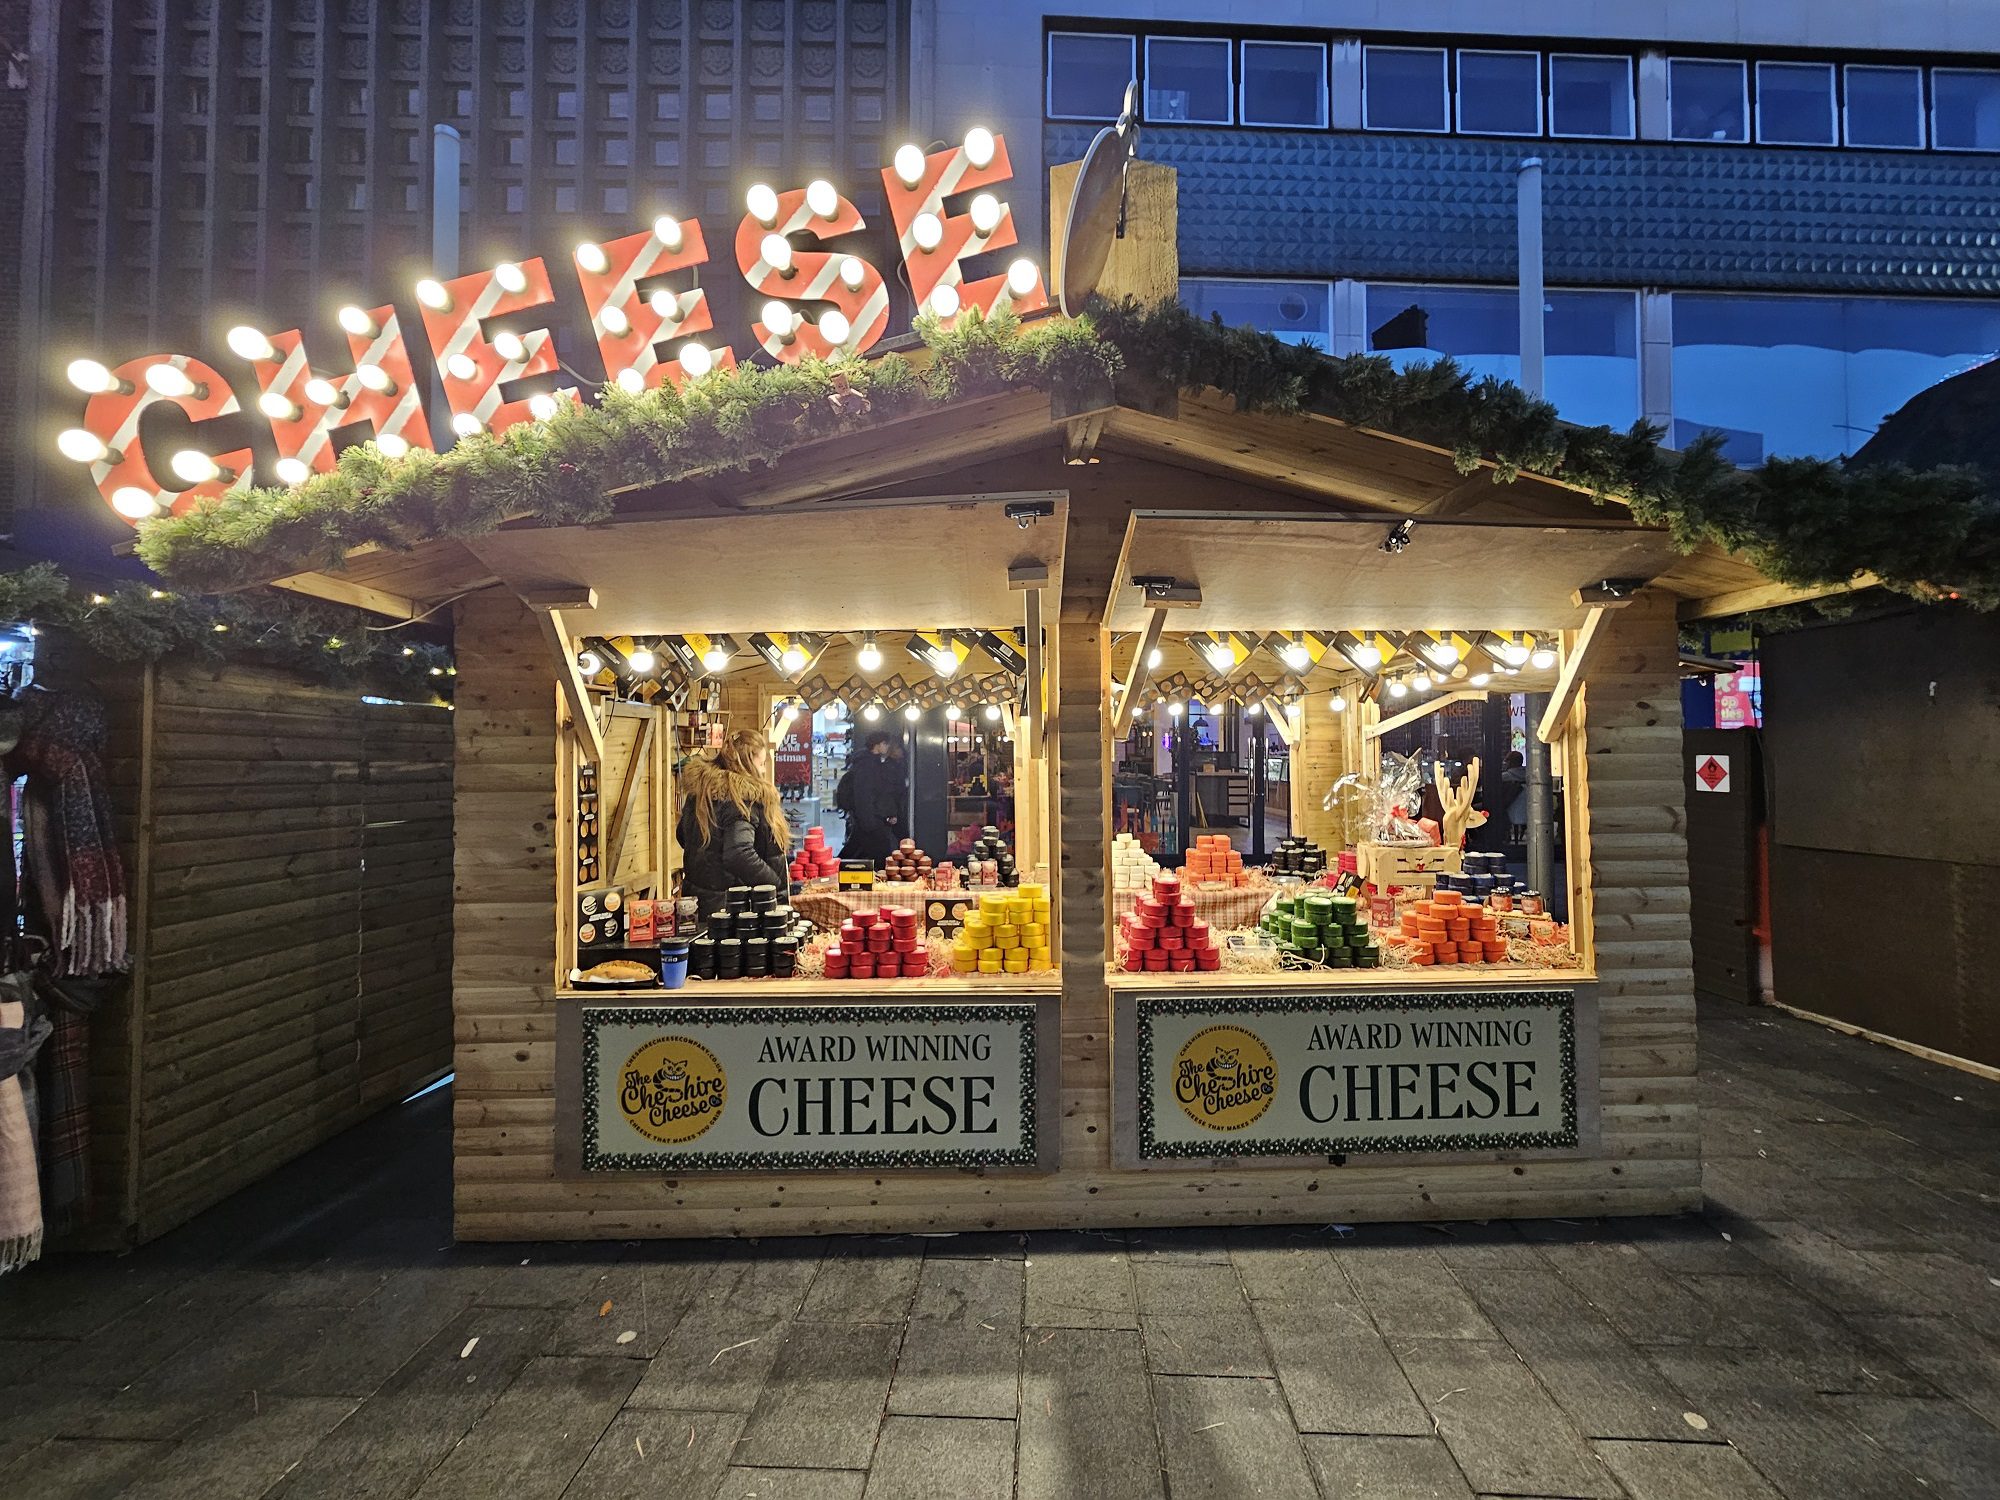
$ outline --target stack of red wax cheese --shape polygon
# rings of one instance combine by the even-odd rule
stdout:
[[[838,942],[825,950],[825,976],[829,979],[884,979],[926,976],[930,969],[930,954],[918,927],[918,913],[911,909],[886,907],[857,912],[841,925]]]
[[[1505,962],[1510,956],[1496,916],[1481,904],[1466,905],[1460,891],[1435,891],[1430,899],[1417,901],[1402,913],[1400,938],[1416,965],[1494,962]]]
[[[836,877],[839,869],[839,861],[835,851],[827,846],[823,827],[815,825],[807,829],[804,843],[791,863],[790,875],[793,880],[806,880]]]
[[[1163,873],[1152,878],[1150,896],[1140,896],[1133,911],[1120,919],[1119,930],[1123,946],[1122,967],[1128,971],[1177,972],[1212,971],[1220,968],[1220,953],[1209,924],[1196,918],[1193,901],[1184,893],[1178,876]]]

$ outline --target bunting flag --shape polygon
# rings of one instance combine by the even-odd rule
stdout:
[[[690,338],[714,327],[705,291],[697,287],[682,292],[660,286],[649,294],[640,290],[643,282],[706,263],[708,254],[700,222],[661,217],[650,230],[599,244],[586,242],[573,252],[579,281],[609,382],[635,394],[669,384],[678,390],[689,379],[713,369],[733,370],[736,363],[732,347],[706,348],[707,363],[700,369],[686,370],[681,357],[662,360],[656,346],[664,340]]]
[[[742,274],[751,287],[787,310],[788,326],[775,330],[759,317],[752,332],[765,351],[783,363],[796,363],[809,354],[824,359],[836,351],[859,356],[878,342],[887,329],[889,294],[881,271],[857,255],[792,249],[788,236],[805,231],[824,241],[863,229],[866,222],[851,202],[828,183],[816,182],[808,188],[776,194],[777,211],[768,223],[752,213],[743,216],[735,236],[735,255]],[[830,303],[837,317],[823,311],[816,322],[806,319],[793,302]],[[779,266],[768,263],[763,252],[772,238],[785,242]]]
[[[1049,306],[1042,274],[1031,262],[1021,261],[1007,272],[966,284],[962,260],[1016,244],[1017,237],[1009,204],[985,194],[990,203],[978,204],[979,213],[949,214],[945,200],[1011,180],[1012,174],[1004,137],[974,131],[965,144],[921,157],[923,167],[912,182],[901,169],[915,165],[898,153],[898,163],[882,170],[886,201],[895,224],[913,296],[920,310],[927,310],[949,327],[964,308],[973,307],[986,316],[1003,307],[1023,315]],[[954,295],[938,296],[940,287],[951,288]]]
[[[579,402],[579,393],[572,387],[546,399],[504,400],[503,388],[513,381],[556,371],[558,359],[547,328],[484,337],[485,320],[552,304],[553,294],[544,260],[535,258],[444,281],[442,306],[422,297],[423,319],[445,397],[460,433],[482,429],[497,433],[517,423],[553,415],[557,401]]]
[[[346,376],[316,375],[307,358],[300,329],[270,335],[273,358],[249,361],[264,399],[258,403],[270,421],[279,457],[280,478],[287,478],[287,460],[303,465],[307,472],[329,472],[335,465],[334,432],[351,423],[366,423],[394,457],[413,447],[432,448],[423,399],[393,304],[366,311],[368,332],[347,331],[346,339],[355,370]],[[333,402],[315,401],[313,388],[323,385],[332,387]]]
[[[141,416],[150,407],[161,402],[178,408],[194,423],[239,412],[241,407],[229,383],[210,366],[193,356],[177,355],[142,355],[112,369],[113,387],[89,397],[82,425],[87,432],[101,435],[106,451],[90,463],[92,477],[101,495],[115,512],[131,524],[165,512],[183,514],[199,500],[250,487],[254,454],[247,448],[212,457],[221,472],[215,477],[171,491],[157,479],[141,438]],[[189,388],[182,394],[167,394],[148,381],[146,374],[157,366],[177,371]]]

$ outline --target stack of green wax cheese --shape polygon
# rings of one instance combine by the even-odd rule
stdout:
[[[1281,949],[1309,961],[1337,967],[1379,967],[1381,955],[1370,936],[1357,898],[1316,888],[1309,891],[1280,896],[1261,920],[1261,928],[1276,939]]]

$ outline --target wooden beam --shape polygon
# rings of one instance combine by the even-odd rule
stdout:
[[[1696,621],[1753,612],[1757,610],[1805,602],[1878,586],[1881,580],[1873,573],[1864,573],[1847,582],[1810,586],[1801,586],[1770,582],[1703,597],[1682,599],[1678,607],[1678,618],[1683,621]]]
[[[1294,710],[1303,715],[1305,704],[1301,701],[1291,704],[1265,703],[1265,713],[1288,749],[1296,749],[1299,735],[1299,726],[1291,717]]]
[[[657,716],[649,716],[640,726],[620,787],[609,826],[610,840],[604,862],[607,880],[615,881],[618,874],[624,839],[631,810],[631,795],[639,773],[649,757]]]
[[[598,600],[595,589],[584,585],[564,585],[520,591],[520,598],[529,608],[540,611],[583,610],[596,608]]]
[[[1165,608],[1157,607],[1150,611],[1146,626],[1140,638],[1119,697],[1111,707],[1111,738],[1115,740],[1122,737],[1131,723],[1138,695],[1144,691],[1149,681],[1151,670],[1150,659],[1160,640],[1167,616]]]
[[[561,690],[570,715],[569,728],[576,738],[579,751],[590,765],[602,767],[605,757],[604,736],[593,709],[560,609],[548,608],[535,611],[546,645],[551,652]]]
[[[1096,448],[1105,426],[1105,413],[1101,411],[1082,416],[1071,418],[1064,422],[1064,461],[1066,465],[1084,465],[1098,463]]]
[[[272,581],[272,587],[359,609],[395,620],[408,621],[415,619],[419,612],[417,602],[405,597],[320,573],[307,573]]]
[[[1378,740],[1391,731],[1435,713],[1452,703],[1487,698],[1487,693],[1482,690],[1460,690],[1441,695],[1429,701],[1363,727],[1364,741]]]
[[[1027,749],[1031,760],[1039,761],[1043,748],[1046,705],[1044,692],[1043,591],[1039,587],[1025,590],[1024,635],[1027,715]]]
[[[1591,608],[1572,642],[1566,642],[1558,681],[1537,730],[1538,738],[1545,743],[1554,743],[1561,733],[1583,683],[1584,670],[1608,611],[1602,606]]]

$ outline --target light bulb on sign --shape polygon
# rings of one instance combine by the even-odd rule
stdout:
[[[903,711],[903,715],[907,722],[916,723],[921,717],[921,710],[919,706],[913,703],[906,706]]]
[[[453,354],[446,361],[447,372],[456,380],[464,382],[472,381],[478,375],[478,367],[475,361],[467,354],[461,351]]]
[[[683,243],[684,233],[680,222],[670,215],[661,215],[654,220],[653,234],[668,251],[677,251]]]
[[[295,421],[301,414],[301,410],[296,403],[279,391],[269,391],[260,396],[257,403],[260,411],[274,421]]]
[[[452,302],[451,294],[440,281],[433,278],[425,278],[418,281],[415,288],[415,293],[420,303],[434,311],[446,311],[450,309]]]
[[[519,363],[525,360],[526,354],[525,343],[519,335],[510,331],[503,331],[496,335],[493,341],[493,349],[501,358],[509,363]],[[465,356],[454,355],[454,360]],[[459,378],[470,378],[465,375]]]
[[[175,452],[171,457],[170,466],[177,477],[190,484],[198,484],[218,478],[222,471],[210,456],[193,449],[185,449]]]
[[[510,262],[502,262],[493,269],[494,280],[501,288],[509,293],[518,294],[524,291],[527,285],[527,278],[524,271],[518,264]]]
[[[871,702],[863,707],[862,714],[864,720],[871,723],[879,720],[881,716],[881,709],[879,705]]]
[[[72,428],[59,433],[56,444],[63,456],[79,463],[92,463],[107,457],[110,450],[100,437],[84,429]]]
[[[1546,670],[1553,667],[1557,660],[1557,653],[1553,648],[1546,646],[1539,646],[1530,653],[1529,664],[1537,670]]]
[[[644,376],[635,368],[628,367],[620,371],[616,377],[615,383],[621,390],[634,395],[642,393],[645,388]]]
[[[80,358],[69,362],[66,372],[68,380],[77,389],[87,394],[100,394],[111,390],[121,384],[101,362],[87,358]]]
[[[829,309],[821,315],[818,324],[819,333],[829,344],[837,347],[845,344],[852,333],[851,323],[848,318],[836,309]]]
[[[863,645],[857,653],[856,661],[860,670],[867,672],[879,670],[883,663],[883,656],[873,636],[865,637]]]
[[[308,400],[321,407],[333,407],[343,404],[341,395],[337,387],[330,381],[322,377],[315,376],[308,380],[303,387],[303,392]]]
[[[635,674],[642,675],[650,674],[654,670],[657,663],[657,656],[652,650],[640,647],[628,654],[627,659],[628,666]]]
[[[612,335],[622,337],[630,331],[631,326],[629,317],[622,308],[616,305],[607,305],[599,311],[599,320],[604,330]]]
[[[660,288],[651,293],[648,300],[649,306],[669,326],[676,324],[681,320],[681,311],[679,301],[676,295],[668,289]]]
[[[170,398],[189,397],[201,390],[179,367],[169,364],[157,364],[147,368],[144,379],[148,387],[158,395]]]
[[[705,346],[695,342],[682,345],[678,353],[678,360],[684,372],[692,377],[700,377],[708,374],[713,368],[713,356]]]
[[[764,263],[782,275],[788,275],[792,273],[794,255],[793,248],[788,239],[781,235],[773,233],[765,235],[760,243],[759,254]]]
[[[917,215],[911,226],[911,235],[916,244],[925,251],[932,251],[938,248],[943,238],[943,227],[941,219],[934,213],[926,211]]]
[[[587,677],[597,676],[603,669],[603,662],[596,652],[585,651],[579,654],[577,661],[580,672]]]
[[[1388,686],[1388,693],[1392,698],[1399,699],[1406,697],[1409,691],[1408,685],[1399,679],[1390,682]]]
[[[839,278],[843,286],[851,290],[858,290],[865,281],[867,268],[865,262],[855,256],[847,256],[840,261],[838,269]]]
[[[1149,652],[1147,659],[1147,665],[1149,669],[1156,669],[1161,666],[1164,659],[1163,651],[1156,647]]]
[[[1348,705],[1345,697],[1341,692],[1335,691],[1329,699],[1329,707],[1332,712],[1337,714],[1345,712]]]
[[[984,710],[984,717],[991,722],[998,722],[1002,717],[1002,708],[997,704],[987,704]]]
[[[780,209],[777,193],[767,184],[760,183],[752,186],[746,194],[746,206],[751,216],[760,223],[768,225],[774,222]]]
[[[805,202],[812,214],[823,219],[830,219],[839,211],[840,195],[832,183],[823,179],[817,179],[809,183],[805,191]]]
[[[112,507],[122,516],[135,520],[147,518],[156,514],[159,508],[153,496],[146,491],[135,486],[123,486],[114,490],[111,500]]]
[[[276,476],[282,483],[293,486],[303,484],[310,475],[309,467],[300,459],[288,456],[278,460],[275,466]]]
[[[559,405],[557,398],[549,392],[539,392],[529,397],[529,408],[532,417],[540,421],[547,421],[556,415]]]
[[[248,361],[269,360],[276,353],[270,339],[261,331],[248,325],[238,325],[228,330],[225,339],[233,353]]]
[[[1032,261],[1021,259],[1012,263],[1007,274],[1007,283],[1010,293],[1016,297],[1025,297],[1033,291],[1039,278],[1039,272]]]
[[[761,321],[773,335],[786,342],[791,340],[795,326],[793,310],[785,302],[774,299],[765,303],[761,312]]]
[[[975,168],[983,169],[991,164],[995,156],[996,142],[991,131],[983,127],[973,127],[966,135],[963,142],[963,150],[970,164]]]
[[[407,456],[410,450],[410,444],[406,439],[396,433],[384,433],[378,435],[374,440],[377,449],[385,458],[398,459]]]
[[[897,149],[893,158],[893,169],[900,180],[907,186],[915,186],[922,178],[926,165],[925,153],[917,145],[907,143]]]
[[[378,394],[387,394],[395,389],[395,383],[387,371],[379,365],[371,364],[363,364],[356,369],[356,378],[363,387]]]
[[[367,311],[355,305],[346,305],[339,309],[336,318],[344,332],[356,337],[369,337],[377,331],[376,323]]]
[[[478,417],[470,413],[461,413],[454,416],[452,423],[453,430],[458,436],[467,438],[477,435],[484,429]]]
[[[587,241],[578,244],[573,255],[580,268],[593,275],[602,275],[608,267],[608,259],[601,245],[594,242]]]
[[[955,317],[960,310],[961,298],[956,287],[948,283],[942,283],[933,289],[929,299],[929,309],[937,318],[946,319]]]
[[[781,669],[788,673],[793,673],[803,669],[809,661],[807,653],[796,645],[789,645],[781,652],[780,661]]]
[[[727,669],[731,660],[731,652],[719,645],[712,645],[702,654],[702,662],[704,669],[712,673],[718,673]]]
[[[999,224],[1003,214],[1003,209],[998,199],[990,193],[980,193],[970,203],[969,213],[975,229],[982,236],[990,235]]]

